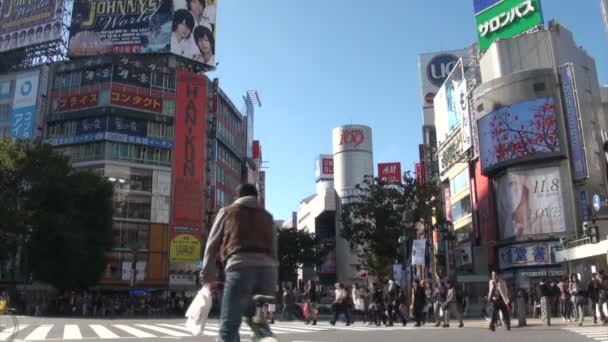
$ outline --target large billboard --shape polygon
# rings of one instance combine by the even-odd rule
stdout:
[[[462,60],[459,60],[448,77],[446,79],[444,84],[442,85],[434,99],[435,117],[435,124],[437,135],[437,142],[439,146],[445,141],[447,136],[458,127],[462,125],[464,116],[469,114],[467,99],[467,87]],[[466,135],[469,148],[470,146],[470,130]]]
[[[469,49],[458,50],[423,54],[419,55],[419,68],[421,87],[421,100],[422,108],[434,108],[433,100],[437,92],[454,68],[460,58],[465,59],[465,64],[472,55]],[[434,125],[434,122],[426,122],[425,120],[424,125]]]
[[[15,92],[12,105],[11,122],[10,130],[12,138],[19,139],[24,139],[33,140],[35,131],[37,118],[36,115],[36,110],[38,95],[40,72],[38,71],[19,74],[16,79],[15,88]]]
[[[564,99],[564,112],[567,124],[569,143],[571,151],[571,158],[573,165],[573,170],[574,180],[578,181],[586,179],[588,175],[585,151],[584,140],[581,127],[579,110],[578,97],[574,75],[573,65],[571,63],[560,66],[559,71],[562,82],[562,88]]]
[[[555,102],[554,97],[545,97],[521,102],[503,107],[478,119],[478,129],[480,149],[480,157],[482,169],[486,174],[499,168],[525,160],[541,158],[554,157],[562,154],[558,130]]]
[[[64,5],[63,0],[39,0],[35,1],[15,0],[5,0],[4,2],[0,1],[0,52],[21,48],[57,40],[61,38],[61,32],[64,9]]]
[[[386,183],[390,185],[396,185],[402,183],[401,178],[402,178],[401,171],[401,162],[394,162],[390,163],[378,163],[378,177],[381,181]]]
[[[175,142],[172,181],[171,241],[170,258],[172,262],[195,262],[200,259],[203,223],[205,180],[205,139],[207,77],[201,75],[180,70],[178,74],[175,128]]]
[[[476,22],[477,26],[479,47],[480,51],[484,51],[489,48],[494,41],[498,39],[508,39],[518,35],[534,27],[543,23],[543,20],[540,0],[504,0],[500,1],[494,0],[475,0],[474,5],[476,13]]]
[[[559,167],[549,167],[547,168],[538,168],[526,170],[510,171],[496,181],[496,193],[500,194],[497,198],[497,203],[499,222],[499,230],[502,239],[509,239],[514,237],[518,239],[534,235],[564,233],[566,229],[564,212],[563,185]]]
[[[478,229],[482,244],[486,247],[488,258],[489,265],[496,265],[495,253],[493,251],[493,246],[489,243],[497,240],[497,234],[496,230],[497,222],[497,216],[493,190],[490,179],[482,174],[480,161],[475,161],[475,177],[474,182],[472,182],[475,193],[475,215],[473,216],[476,221],[475,227]]]
[[[87,56],[114,53],[122,54],[163,53],[170,52],[215,67],[215,46],[216,0],[147,0],[143,1],[89,0],[74,0],[72,15],[72,23],[68,53],[71,56]]]

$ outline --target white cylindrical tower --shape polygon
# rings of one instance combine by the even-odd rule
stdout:
[[[366,175],[373,175],[372,131],[370,127],[359,125],[346,125],[338,127],[333,130],[334,187],[338,196],[338,201],[342,202],[345,198],[354,193],[356,185],[361,184]],[[359,263],[356,255],[352,253],[349,244],[341,236],[340,208],[338,209],[336,229],[336,257],[337,275],[338,281],[349,283],[353,281],[358,276],[356,267]],[[337,204],[337,208],[342,207]]]

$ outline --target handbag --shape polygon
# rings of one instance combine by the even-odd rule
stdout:
[[[211,292],[208,286],[203,286],[203,288],[199,291],[186,311],[185,317],[187,318],[185,326],[191,332],[193,336],[197,336],[202,332],[207,321],[212,304],[212,299]]]

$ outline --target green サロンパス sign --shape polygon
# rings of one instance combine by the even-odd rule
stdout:
[[[498,39],[509,39],[530,29],[537,25],[542,24],[543,20],[540,0],[505,0],[481,13],[476,16],[477,29],[479,46],[480,51],[484,51],[489,48],[494,41]]]

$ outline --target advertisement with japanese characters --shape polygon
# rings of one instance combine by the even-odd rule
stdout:
[[[215,66],[216,0],[151,0],[129,1],[103,0],[74,0],[68,54],[73,57],[109,54],[146,54],[170,52],[210,66]]]
[[[175,143],[172,178],[172,192],[171,233],[170,260],[174,262],[186,262],[193,263],[200,259],[203,222],[205,182],[205,142],[207,77],[201,75],[180,70],[178,74],[177,95],[177,103],[175,125]]]
[[[39,71],[35,71],[21,74],[17,76],[15,86],[15,92],[13,100],[13,107],[11,115],[11,122],[10,131],[13,138],[18,139],[27,139],[32,140],[35,132],[36,124],[36,110],[40,75]]]
[[[83,93],[60,96],[57,102],[57,107],[55,112],[64,112],[86,108],[95,107],[99,105],[99,90],[92,90],[94,91],[81,92]]]
[[[497,198],[497,204],[500,234],[502,239],[527,237],[533,235],[561,233],[565,232],[564,201],[560,171],[559,167],[550,167],[525,170],[511,171],[496,180],[496,193],[500,194]]]
[[[555,264],[555,253],[563,249],[563,246],[557,241],[555,242],[548,242],[528,244],[522,244],[499,248],[499,265],[501,270],[515,267],[548,265]]]
[[[5,0],[0,6],[0,52],[21,48],[57,40],[61,38],[61,33],[64,10],[64,5],[63,0],[38,0],[34,1],[14,0]]]
[[[111,92],[111,96],[110,101],[112,105],[127,107],[143,110],[152,111],[158,113],[162,113],[162,98],[144,94],[139,94],[133,91],[128,90],[121,87],[113,87]]]
[[[490,47],[492,43],[498,39],[508,39],[518,35],[534,27],[543,23],[543,18],[540,0],[519,0],[485,1],[475,0],[476,19],[479,47],[482,52]]]
[[[390,163],[378,163],[378,177],[381,181],[386,183],[390,185],[401,184],[401,162],[394,162]]]

